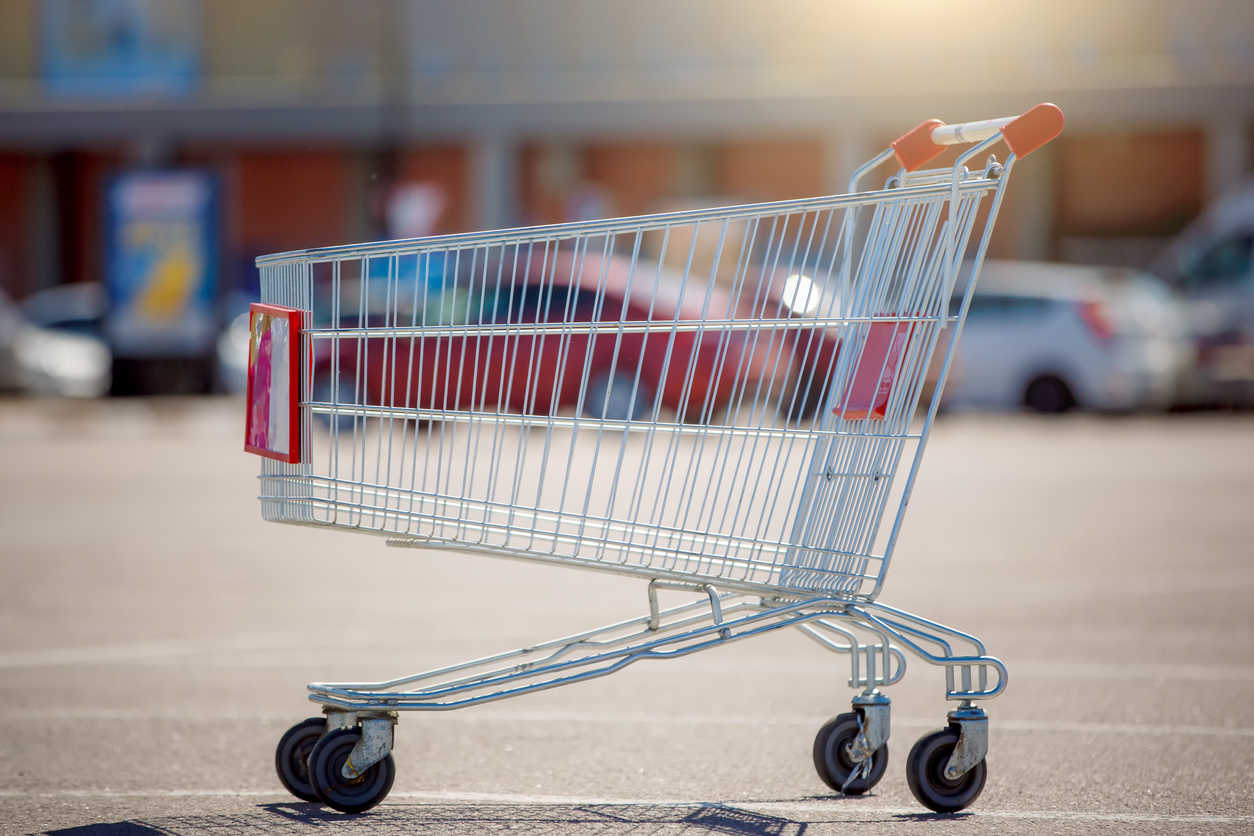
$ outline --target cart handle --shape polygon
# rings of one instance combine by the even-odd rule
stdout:
[[[898,161],[908,171],[914,171],[941,154],[947,145],[979,142],[990,138],[1000,131],[1011,150],[1020,159],[1060,135],[1064,125],[1064,116],[1060,108],[1050,103],[1041,103],[1018,116],[950,125],[935,119],[926,121],[893,142],[891,147]]]

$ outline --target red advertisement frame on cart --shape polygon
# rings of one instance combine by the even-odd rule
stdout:
[[[299,310],[254,302],[250,307],[249,357],[246,400],[245,451],[290,464],[300,463],[302,444],[299,415],[301,372],[301,335],[304,314]]]

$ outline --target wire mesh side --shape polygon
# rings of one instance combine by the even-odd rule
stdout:
[[[312,485],[306,480],[314,473],[311,465],[313,428],[309,410],[302,406],[300,413],[301,464],[290,464],[267,458],[261,458],[261,506],[263,519],[276,521],[314,523],[319,521],[310,504],[313,497]],[[260,266],[260,281],[262,302],[303,311],[307,321],[312,312],[312,286],[309,263],[300,261]],[[301,375],[300,401],[303,405],[309,396],[307,375]],[[302,336],[300,356],[308,355],[308,340]]]
[[[262,483],[266,518],[356,528],[434,545],[572,562],[655,577],[714,579],[745,587],[861,594],[880,579],[884,563],[884,513],[893,502],[894,475],[923,437],[912,418],[928,387],[928,366],[949,321],[949,258],[960,259],[976,224],[981,196],[1001,183],[974,175],[960,185],[953,232],[960,246],[947,254],[949,184],[894,189],[863,195],[403,243],[370,250],[327,251],[263,264],[263,300],[307,310],[307,372],[302,399],[305,466],[264,465]]]

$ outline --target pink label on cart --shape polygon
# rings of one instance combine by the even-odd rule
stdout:
[[[301,328],[301,311],[255,303],[250,308],[250,347],[247,388],[246,451],[288,463],[300,463],[299,405],[299,336]]]
[[[832,411],[847,420],[872,418],[884,419],[888,401],[914,322],[875,322],[870,325],[867,336],[853,379],[841,401]]]

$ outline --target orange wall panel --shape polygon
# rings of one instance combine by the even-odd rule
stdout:
[[[52,157],[52,167],[55,184],[59,230],[61,282],[96,282],[105,280],[104,246],[105,224],[105,191],[109,177],[118,171],[120,155],[115,152],[74,150],[58,153]]]
[[[458,145],[409,148],[402,153],[396,179],[401,182],[422,182],[435,183],[442,188],[446,202],[436,227],[436,234],[456,233],[468,230],[470,226],[467,209],[467,198],[468,156],[465,148]]]
[[[1057,203],[1057,228],[1060,234],[1075,236],[1165,236],[1175,233],[1202,209],[1204,192],[1204,141],[1200,131],[1171,133],[1061,138],[1056,173]]]
[[[238,229],[240,244],[246,253],[274,252],[347,243],[352,170],[348,154],[338,151],[243,152],[236,160],[236,184],[239,216]]]
[[[544,163],[543,158],[544,152],[541,147],[534,145],[525,145],[521,151],[519,170],[520,174],[519,187],[520,204],[522,209],[523,223],[533,225],[559,223],[565,220],[564,196],[545,183],[542,170]]]
[[[650,212],[659,200],[671,196],[674,185],[677,154],[677,146],[670,143],[600,144],[588,146],[585,153],[584,174],[587,180],[604,188],[611,195],[614,213],[621,215],[635,215]]]
[[[823,148],[821,142],[807,139],[731,142],[723,146],[721,154],[720,186],[722,193],[754,202],[780,200],[818,196],[823,193]]]
[[[29,156],[17,154],[0,154],[0,286],[10,297],[19,298],[29,290],[31,277],[27,275],[30,260],[27,222],[28,186],[31,164]]]

